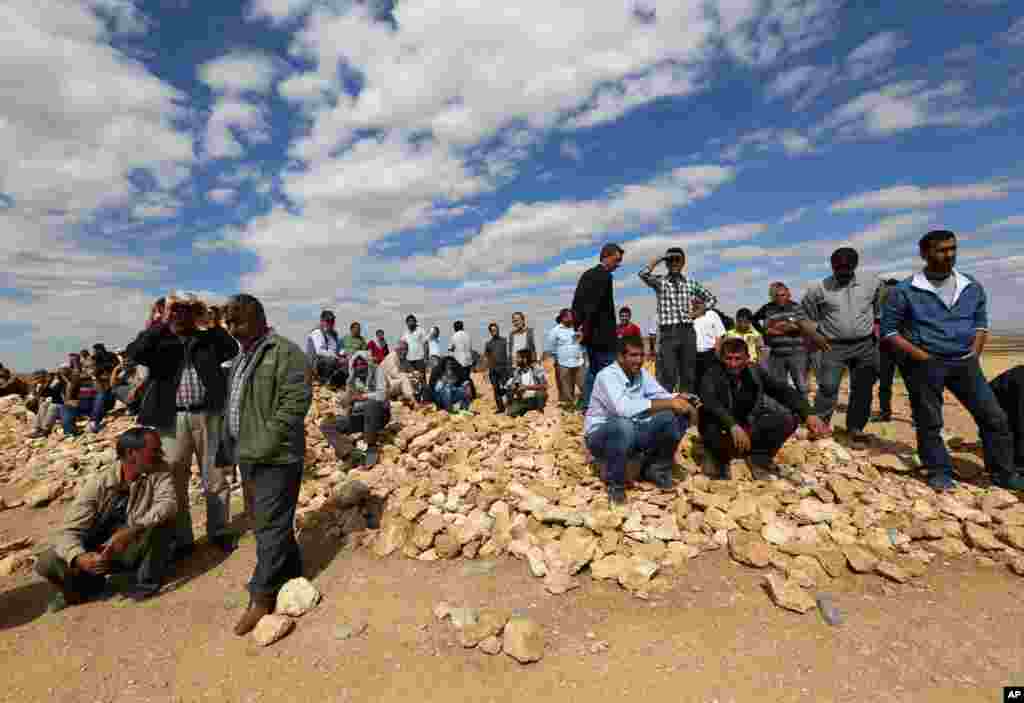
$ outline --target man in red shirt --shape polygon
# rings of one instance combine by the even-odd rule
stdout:
[[[629,337],[642,337],[642,332],[639,326],[631,322],[631,309],[627,306],[623,306],[619,312],[619,322],[616,333],[618,338]]]

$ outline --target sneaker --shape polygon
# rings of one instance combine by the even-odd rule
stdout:
[[[778,479],[779,475],[777,467],[771,460],[765,461],[756,461],[748,458],[746,461],[751,473],[752,479],[756,481],[774,481]]]
[[[1002,475],[994,476],[992,481],[994,485],[1003,488],[1007,490],[1018,491],[1024,490],[1024,476],[1018,473],[1011,473]]]
[[[379,457],[379,453],[377,447],[371,447],[367,449],[363,465],[368,468],[376,466]]]
[[[928,480],[928,484],[933,490],[940,491],[950,490],[954,488],[954,483],[952,479],[949,475],[942,473],[937,473],[929,476]]]
[[[610,506],[623,506],[627,503],[626,498],[625,487],[620,485],[608,485],[608,498]]]

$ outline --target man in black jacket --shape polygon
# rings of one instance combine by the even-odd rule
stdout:
[[[595,378],[598,372],[616,361],[618,338],[612,274],[622,262],[624,251],[618,244],[608,243],[603,246],[600,252],[600,263],[583,274],[579,280],[572,303],[573,314],[582,334],[582,345],[586,351],[588,360],[588,369],[583,388],[582,409],[584,414],[589,404]]]
[[[1014,446],[1014,462],[1018,473],[1024,472],[1024,365],[1019,365],[1004,372],[991,381],[990,385],[1000,405],[1008,418]]]
[[[194,454],[201,471],[207,510],[207,533],[210,541],[227,552],[234,548],[234,540],[227,530],[230,513],[230,489],[222,468],[215,461],[222,428],[227,389],[225,376],[220,364],[238,355],[239,345],[214,318],[209,329],[199,330],[195,324],[205,306],[193,295],[172,295],[167,298],[163,319],[142,332],[126,349],[126,357],[149,368],[149,380],[139,411],[139,423],[157,428],[174,482],[178,506],[175,529],[176,553],[180,556],[189,552],[195,547],[188,495],[192,458]]]
[[[745,340],[731,337],[723,342],[721,348],[721,362],[709,369],[702,380],[700,417],[698,426],[704,446],[704,472],[711,478],[730,479],[729,461],[746,455],[755,478],[772,473],[774,456],[797,427],[799,418],[816,437],[830,434],[829,426],[812,414],[806,398],[796,390],[749,363],[749,353]],[[782,404],[790,412],[773,412],[764,408],[764,394]]]

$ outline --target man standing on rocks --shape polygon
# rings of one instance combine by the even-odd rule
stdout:
[[[694,319],[693,326],[695,331],[696,345],[695,370],[694,375],[695,380],[694,389],[699,391],[700,385],[700,380],[710,365],[716,362],[719,340],[726,335],[726,327],[717,312],[706,308],[702,300],[694,300],[692,308]]]
[[[615,362],[617,345],[615,305],[612,274],[621,264],[625,252],[618,244],[608,243],[603,246],[600,252],[600,263],[583,274],[578,282],[572,303],[573,316],[582,335],[581,343],[586,351],[588,360],[588,368],[583,389],[582,405],[584,412],[589,405],[596,376],[601,370]]]
[[[511,366],[508,351],[508,345],[506,339],[500,335],[499,327],[496,322],[491,322],[487,328],[491,336],[485,346],[485,357],[488,367],[488,375],[495,398],[497,412],[500,414],[505,412],[505,385],[511,373]]]
[[[339,412],[334,420],[326,420],[321,423],[321,430],[330,445],[335,451],[340,461],[347,458],[340,449],[340,436],[361,432],[367,445],[366,457],[364,465],[369,468],[377,464],[379,434],[391,420],[388,380],[385,371],[368,359],[368,352],[360,351],[354,354],[350,362],[349,376],[345,390],[337,397]]]
[[[174,483],[178,501],[175,551],[180,557],[195,548],[189,498],[192,459],[194,455],[200,468],[207,509],[207,532],[209,541],[225,551],[234,550],[235,540],[228,530],[230,518],[230,488],[223,469],[215,461],[222,428],[226,386],[221,364],[238,355],[238,345],[226,331],[217,324],[206,330],[197,329],[196,321],[206,307],[192,294],[172,294],[166,298],[165,314],[161,321],[142,331],[126,350],[126,357],[149,368],[149,388],[143,397],[139,412],[139,423],[154,427],[159,431]]]
[[[644,454],[643,478],[655,483],[658,488],[665,490],[673,488],[672,472],[676,450],[690,422],[697,420],[695,408],[685,399],[669,393],[644,369],[644,343],[642,337],[626,337],[619,341],[618,360],[598,373],[584,425],[585,443],[594,457],[606,463],[604,478],[608,487],[609,501],[613,506],[625,504],[626,463],[631,455]]]
[[[1024,490],[1024,479],[1013,465],[1013,440],[1007,416],[981,370],[979,359],[987,341],[988,331],[987,295],[979,282],[955,269],[957,246],[956,234],[947,230],[933,230],[919,240],[919,254],[925,262],[924,270],[903,281],[889,294],[881,325],[882,341],[907,356],[904,367],[921,462],[930,473],[929,484],[938,491],[952,488],[952,461],[941,435],[943,424],[943,392],[948,388],[973,417],[978,426],[984,449],[985,463],[997,485],[1012,490]]]
[[[453,332],[450,349],[453,356],[460,366],[465,380],[469,380],[472,371],[473,363],[473,354],[471,338],[464,328],[464,323],[461,321],[456,321],[453,326]]]
[[[1013,441],[1014,451],[1014,463],[1018,474],[1024,471],[1024,365],[1019,365],[1002,373],[993,380],[990,385],[1000,405],[1007,416]]]
[[[306,351],[310,364],[321,383],[328,383],[341,367],[342,361],[342,343],[335,328],[336,321],[335,314],[330,310],[323,310],[320,316],[320,326],[308,334],[306,342]]]
[[[711,478],[731,479],[730,460],[746,456],[754,479],[768,479],[774,472],[773,457],[795,430],[801,420],[815,436],[826,436],[830,431],[827,425],[812,414],[807,399],[802,393],[750,363],[749,346],[741,338],[727,338],[721,344],[721,362],[710,367],[702,380],[699,429],[704,446],[704,474]],[[765,395],[780,403],[789,412],[775,412],[764,409],[763,399]]]
[[[879,386],[878,390],[879,414],[871,419],[875,422],[889,422],[892,418],[892,390],[895,378],[896,369],[901,365],[904,357],[902,353],[887,344],[882,344],[879,350]],[[888,296],[899,283],[898,279],[886,279],[881,298],[881,305],[883,309]]]
[[[243,479],[250,487],[257,552],[257,564],[249,584],[250,600],[248,608],[233,629],[241,637],[251,631],[263,616],[273,611],[277,591],[289,580],[302,575],[302,559],[293,528],[305,456],[305,437],[304,420],[312,402],[311,371],[303,351],[294,343],[269,330],[263,305],[254,296],[239,294],[231,298],[226,308],[225,319],[228,329],[241,346],[242,351],[235,360],[228,374],[229,382],[225,440],[230,448],[229,454],[239,465]]]
[[[683,250],[677,247],[668,248],[664,257],[655,257],[639,274],[641,280],[656,292],[659,323],[660,354],[658,364],[658,379],[662,386],[671,391],[679,390],[684,393],[695,392],[696,337],[693,325],[694,316],[693,301],[702,300],[708,310],[717,306],[717,298],[699,282],[688,278],[682,274],[686,259]],[[662,260],[666,262],[668,273],[664,275],[653,274],[654,270]]]
[[[846,426],[851,440],[862,444],[871,438],[863,431],[869,419],[878,366],[878,351],[875,327],[880,311],[879,305],[882,282],[877,278],[859,280],[856,274],[859,258],[858,252],[849,247],[841,247],[830,256],[833,274],[809,288],[802,301],[802,310],[807,319],[800,322],[801,328],[811,336],[822,353],[814,407],[816,415],[829,424],[837,400],[844,368],[850,371],[850,390]]]
[[[429,352],[429,335],[425,330],[419,327],[417,318],[411,314],[406,317],[407,332],[402,335],[401,340],[405,342],[407,347],[406,360],[411,367],[425,377]]]
[[[361,326],[359,322],[352,322],[350,326],[350,334],[346,336],[342,339],[341,345],[347,355],[351,356],[355,352],[367,350],[367,344],[365,339],[361,334]]]
[[[801,306],[792,301],[790,289],[783,282],[775,282],[771,287],[772,301],[763,307],[764,333],[766,343],[770,351],[768,359],[768,371],[774,379],[782,383],[788,383],[790,379],[801,394],[807,397],[807,352],[804,345],[804,339],[799,322],[805,318]]]
[[[170,562],[170,549],[174,534],[174,517],[178,508],[173,481],[164,464],[160,436],[150,428],[135,427],[121,434],[116,443],[117,464],[91,477],[84,485],[67,511],[64,524],[55,536],[52,548],[42,554],[35,566],[37,573],[59,589],[57,596],[50,604],[51,611],[79,603],[102,592],[106,585],[106,576],[114,571],[132,570],[136,571],[136,582],[125,595],[134,600],[141,600],[156,594],[161,587]]]

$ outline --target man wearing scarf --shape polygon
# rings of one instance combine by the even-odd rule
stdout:
[[[384,369],[372,362],[367,352],[359,351],[352,356],[348,381],[345,389],[337,395],[338,413],[333,420],[329,418],[321,422],[321,429],[327,441],[335,450],[340,461],[345,458],[340,447],[340,436],[362,432],[367,445],[365,465],[370,468],[377,463],[379,434],[390,421],[389,382]]]

